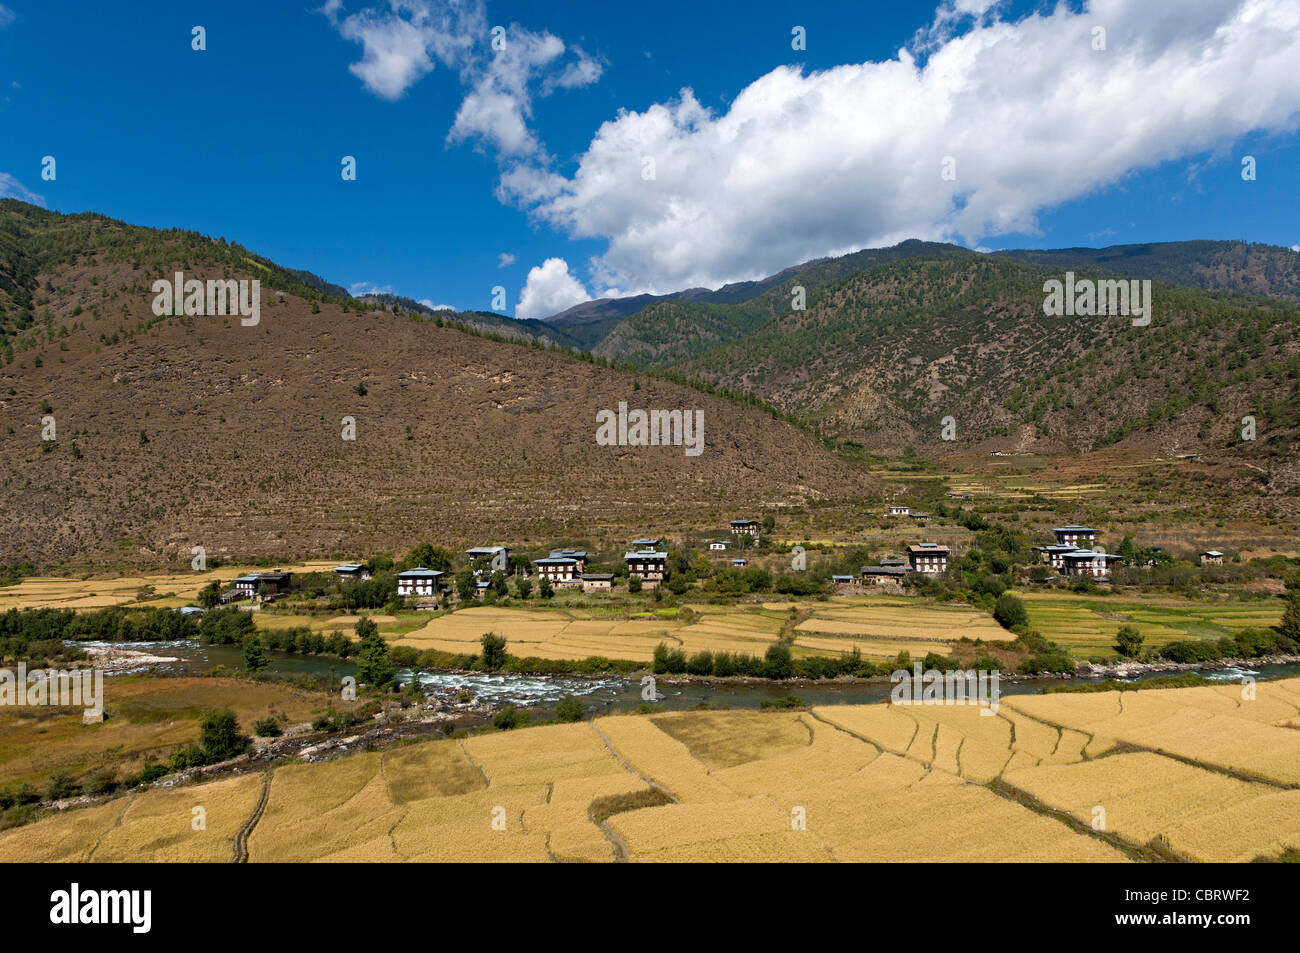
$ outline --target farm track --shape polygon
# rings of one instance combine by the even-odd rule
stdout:
[[[236,835],[234,842],[234,856],[231,862],[238,863],[246,863],[248,859],[247,839],[260,819],[269,799],[269,795],[274,769],[268,767],[263,773],[263,783],[262,790],[258,803],[247,821]]]

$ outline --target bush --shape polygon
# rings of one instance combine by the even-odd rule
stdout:
[[[498,636],[493,633],[485,633],[481,638],[482,653],[481,657],[484,670],[490,672],[498,670],[504,666],[508,657],[506,650],[507,642],[505,638]]]
[[[254,733],[259,737],[267,738],[280,736],[282,733],[282,729],[277,719],[273,717],[269,717],[258,720],[254,724]]]
[[[765,677],[779,680],[790,678],[793,673],[793,664],[791,651],[788,645],[781,643],[775,643],[766,650],[764,658],[763,673]]]
[[[568,723],[581,721],[585,715],[586,707],[580,700],[572,696],[566,696],[556,704],[555,713],[558,721]]]
[[[711,652],[707,651],[702,651],[690,657],[687,663],[686,669],[689,674],[701,676],[713,675],[714,669],[714,658]]]
[[[1023,601],[1013,593],[1005,592],[998,596],[993,613],[993,618],[1004,628],[1009,630],[1018,626],[1027,626],[1029,620]]]
[[[492,717],[491,723],[494,728],[504,731],[513,729],[527,725],[530,716],[525,712],[521,712],[513,705],[507,705]]]

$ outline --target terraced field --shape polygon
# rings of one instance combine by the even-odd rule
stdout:
[[[592,655],[649,662],[658,643],[666,642],[690,653],[705,651],[761,654],[779,637],[789,618],[790,603],[772,603],[734,606],[692,605],[693,620],[685,624],[675,613],[626,618],[620,615],[600,615],[577,607],[538,609],[473,607],[435,618],[423,627],[404,634],[398,642],[419,648],[474,653],[484,632],[492,631],[507,638],[512,654],[571,660]],[[902,649],[920,657],[930,651],[949,655],[952,642],[963,637],[1004,642],[1011,637],[984,612],[961,606],[935,606],[912,600],[883,597],[837,598],[811,606],[811,617],[796,626],[793,648],[796,655],[836,655],[857,648],[868,658],[894,658]],[[796,608],[810,611],[807,603]]]
[[[266,571],[266,567],[238,566],[223,566],[219,569],[201,573],[192,572],[132,576],[52,577],[26,577],[14,586],[0,588],[0,610],[35,608],[95,609],[136,603],[140,588],[152,586],[159,595],[172,594],[169,598],[150,599],[146,605],[172,608],[191,604],[200,589],[216,578],[228,582],[237,576],[248,572]],[[335,560],[317,560],[278,568],[297,573],[328,571],[339,563]]]
[[[192,786],[134,794],[0,834],[0,860],[77,860],[216,861],[236,858],[238,837],[263,804],[246,846],[251,861],[923,861],[1121,861],[1173,856],[1202,861],[1247,861],[1300,845],[1300,679],[1260,683],[1252,700],[1237,686],[1103,694],[1060,694],[1003,699],[994,716],[972,707],[862,705],[822,707],[803,712],[685,712],[651,716],[621,716],[411,745]],[[206,830],[191,829],[195,807],[205,808]]]
[[[1209,603],[1166,597],[1150,597],[1140,600],[1030,591],[1020,594],[1025,602],[1031,625],[1047,638],[1081,656],[1114,654],[1112,648],[1118,628],[1126,623],[1136,625],[1144,638],[1146,646],[1157,646],[1188,638],[1217,638],[1233,635],[1245,628],[1276,626],[1281,619],[1281,600],[1228,601]]]

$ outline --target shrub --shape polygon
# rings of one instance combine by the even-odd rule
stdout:
[[[277,719],[273,717],[268,717],[259,720],[254,723],[254,733],[259,737],[267,738],[280,736],[283,732]]]
[[[1120,627],[1117,634],[1115,648],[1120,655],[1129,658],[1136,658],[1140,653],[1143,642],[1143,638],[1136,626],[1126,624]]]
[[[577,722],[582,720],[586,711],[586,706],[577,698],[567,695],[556,704],[555,712],[558,722]]]
[[[504,731],[524,726],[528,723],[529,716],[526,712],[522,712],[513,705],[507,705],[492,717],[491,723],[494,728]]]
[[[1017,626],[1028,626],[1028,616],[1023,601],[1013,593],[1003,592],[997,599],[993,613],[993,618],[1004,628],[1009,630]]]

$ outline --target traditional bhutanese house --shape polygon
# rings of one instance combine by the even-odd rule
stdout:
[[[474,599],[483,599],[484,595],[491,586],[491,582],[487,580],[479,580],[474,583]]]
[[[346,581],[369,580],[372,576],[370,569],[366,564],[356,563],[343,563],[333,569],[339,581]]]
[[[639,578],[644,588],[655,588],[666,577],[666,568],[667,552],[654,550],[639,550],[625,553],[625,560],[630,578]]]
[[[658,549],[662,542],[662,538],[642,538],[631,541],[630,545],[637,551]]]
[[[585,565],[588,555],[586,551],[581,551],[569,549],[549,552],[550,558],[568,558],[577,561],[577,570],[580,575],[585,570]]]
[[[568,585],[577,582],[581,572],[579,561],[573,558],[554,555],[532,561],[540,577],[547,579],[554,585]]]
[[[1062,569],[1064,565],[1064,558],[1065,554],[1076,551],[1079,547],[1072,545],[1050,545],[1046,546],[1034,547],[1035,551],[1039,553],[1041,560],[1056,569]]]
[[[1084,575],[1100,578],[1109,576],[1109,566],[1122,558],[1117,555],[1095,552],[1085,549],[1078,549],[1063,556],[1063,573],[1067,576],[1075,576]]]
[[[907,565],[882,565],[860,567],[861,582],[865,585],[901,587],[907,570]]]
[[[202,615],[204,611],[204,608],[193,606],[185,606],[178,610],[181,615],[191,617],[197,617]]]
[[[917,512],[909,513],[910,518],[921,521],[928,520],[929,518],[928,514],[921,513]]]
[[[947,568],[949,553],[948,547],[930,542],[908,546],[908,557],[911,570],[919,573],[936,574],[945,572]]]
[[[730,541],[722,540],[709,541],[708,547],[710,551],[726,551],[730,545]]]
[[[906,516],[910,515],[910,507],[901,505],[890,505],[887,511],[887,515],[892,516]]]
[[[838,575],[838,574],[831,577],[833,584],[839,587],[851,585],[856,581],[854,575]]]
[[[730,526],[732,534],[747,534],[755,538],[759,537],[759,524],[756,520],[750,519],[730,520]]]
[[[265,590],[266,595],[276,595],[289,590],[292,573],[276,570],[272,572],[252,573],[236,578],[234,582],[235,587],[243,597],[252,598]]]
[[[397,595],[402,596],[433,596],[439,593],[439,579],[446,574],[442,571],[429,569],[424,567],[417,567],[397,573]]]
[[[1200,553],[1200,565],[1222,565],[1224,561],[1224,553],[1216,550],[1211,550]]]
[[[1097,531],[1091,528],[1074,524],[1054,529],[1057,545],[1070,545],[1084,550],[1095,543],[1097,538]]]
[[[733,558],[731,561],[731,565],[734,567],[743,567],[748,565],[748,560],[745,558]]]
[[[507,547],[501,546],[485,546],[468,549],[466,554],[472,562],[481,558],[486,557],[493,560],[495,568],[508,572],[509,564],[509,551]],[[499,553],[501,559],[497,559]]]
[[[879,565],[882,567],[899,567],[906,568],[908,564],[907,560],[899,557],[888,557],[880,560]]]
[[[582,592],[587,593],[609,591],[613,588],[614,574],[606,574],[584,573],[581,578]]]

